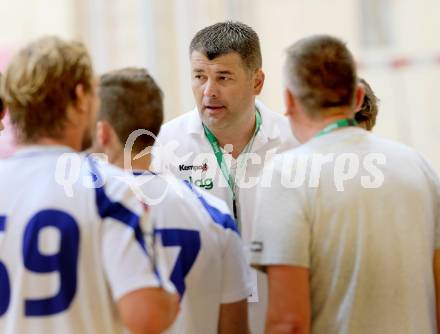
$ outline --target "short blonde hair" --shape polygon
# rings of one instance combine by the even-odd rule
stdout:
[[[45,136],[57,138],[61,135],[65,127],[67,120],[66,110],[69,105],[75,103],[76,97],[75,89],[78,84],[82,84],[86,92],[92,90],[93,71],[90,57],[84,45],[78,42],[69,42],[53,36],[49,36],[37,40],[29,44],[18,52],[12,59],[4,76],[1,89],[5,103],[10,111],[11,122],[15,125],[20,141],[29,142]]]

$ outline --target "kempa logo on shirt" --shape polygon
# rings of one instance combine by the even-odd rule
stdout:
[[[185,165],[183,164],[179,165],[179,171],[189,171],[187,170],[194,171],[200,170],[204,172],[205,172],[208,170],[208,166],[207,163],[205,163],[201,165]]]

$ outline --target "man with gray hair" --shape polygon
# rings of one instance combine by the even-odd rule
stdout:
[[[156,145],[157,153],[154,158],[152,167],[164,172],[166,165],[171,172],[179,178],[187,180],[226,201],[236,220],[245,242],[249,246],[252,224],[255,218],[255,188],[265,162],[279,152],[297,145],[296,141],[290,134],[288,123],[282,115],[271,111],[255,98],[262,92],[265,77],[262,67],[262,59],[258,35],[252,28],[242,23],[226,21],[214,24],[202,29],[193,37],[189,49],[192,88],[197,107],[193,110],[165,124],[161,129]],[[249,306],[250,324],[253,334],[263,334],[267,290],[266,277],[253,271],[253,290]],[[160,150],[175,145],[174,159],[166,159],[166,151],[160,156]]]
[[[259,212],[253,235],[252,264],[267,272],[269,281],[269,304],[266,333],[363,334],[397,333],[402,334],[436,333],[436,288],[433,262],[437,272],[440,247],[440,184],[438,176],[420,154],[408,147],[379,137],[357,126],[354,115],[362,103],[363,86],[358,84],[354,60],[344,43],[332,36],[312,36],[298,41],[288,49],[284,70],[286,86],[284,94],[287,113],[293,132],[304,145],[275,158],[269,172],[273,173],[273,182],[267,187],[260,186],[257,197]],[[308,170],[301,182],[292,183],[292,178]]]

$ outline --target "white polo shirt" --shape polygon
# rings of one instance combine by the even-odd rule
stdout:
[[[269,186],[263,185],[258,188],[259,214],[254,226],[252,264],[263,268],[272,265],[288,265],[308,268],[310,272],[310,287],[312,318],[311,334],[371,334],[394,333],[405,334],[436,333],[436,313],[433,262],[434,250],[440,247],[440,182],[438,176],[422,157],[411,148],[379,137],[362,129],[353,127],[339,130],[323,136],[314,138],[300,147],[276,158],[265,173],[274,175]]]
[[[164,124],[158,137],[153,155],[152,169],[163,173],[170,172],[179,178],[186,180],[223,199],[228,205],[231,211],[233,210],[232,196],[227,183],[216,160],[212,147],[205,135],[201,120],[197,108]],[[244,242],[249,244],[256,209],[255,192],[263,166],[276,154],[297,146],[298,142],[292,135],[287,119],[281,115],[271,111],[260,102],[256,100],[256,106],[260,113],[262,121],[261,126],[247,155],[247,164],[244,154],[240,155],[235,162],[230,154],[225,154],[224,158],[229,167],[231,175],[238,173],[243,176],[238,180],[236,192],[237,213],[241,226],[241,232]],[[263,333],[265,316],[267,288],[264,275],[259,273],[258,284],[258,291],[254,288],[252,300],[259,301],[250,307],[250,320],[251,328],[255,334]],[[256,285],[256,272],[253,270],[254,285]]]

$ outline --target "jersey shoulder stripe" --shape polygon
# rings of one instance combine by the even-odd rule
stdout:
[[[226,213],[221,212],[218,208],[209,204],[207,200],[199,193],[189,181],[183,179],[183,182],[197,197],[200,202],[206,210],[212,219],[215,223],[221,226],[225,229],[229,229],[236,233],[240,235],[238,230],[237,225],[232,216]]]
[[[107,195],[101,182],[102,178],[101,174],[95,162],[92,158],[88,157],[89,162],[95,186],[96,198],[96,204],[99,215],[102,219],[108,218],[112,218],[121,223],[122,223],[133,230],[135,238],[146,254],[148,254],[142,230],[140,224],[140,217],[136,214],[128,209],[121,203],[112,201]]]

